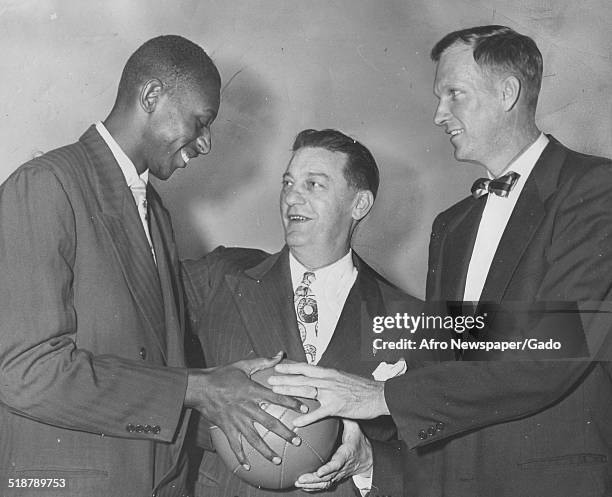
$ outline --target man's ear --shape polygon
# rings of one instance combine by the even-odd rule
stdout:
[[[512,110],[518,101],[520,95],[521,89],[521,83],[519,79],[514,76],[508,76],[501,81],[502,100],[502,104],[505,111],[509,111]]]
[[[352,212],[352,216],[354,220],[358,221],[364,218],[368,214],[372,207],[374,202],[374,196],[370,190],[359,190],[356,197]]]
[[[161,95],[163,91],[163,83],[159,79],[155,78],[147,81],[142,87],[139,96],[139,103],[141,107],[146,113],[150,113],[154,111]]]

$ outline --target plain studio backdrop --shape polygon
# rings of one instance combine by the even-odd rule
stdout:
[[[431,92],[435,68],[428,55],[434,43],[449,31],[481,24],[505,24],[536,39],[544,58],[544,79],[538,111],[538,125],[570,147],[588,153],[612,157],[612,2],[608,0],[334,0],[155,0],[87,2],[80,0],[0,0],[0,182],[22,163],[38,153],[75,141],[92,122],[105,118],[114,101],[119,75],[128,56],[145,40],[161,34],[180,34],[203,46],[218,65],[224,84],[220,113],[213,127],[213,150],[208,156],[193,161],[165,183],[154,181],[172,215],[181,257],[197,257],[219,244],[257,247],[274,252],[283,245],[278,203],[281,176],[288,161],[293,138],[302,128],[337,128],[357,138],[373,152],[381,170],[381,189],[372,213],[359,228],[353,242],[355,250],[391,280],[412,293],[423,297],[430,226],[436,214],[469,193],[470,184],[484,172],[479,168],[454,161],[448,137],[431,122],[437,101]]]

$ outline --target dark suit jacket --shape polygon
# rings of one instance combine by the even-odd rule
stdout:
[[[183,481],[181,452],[186,414],[182,408],[186,386],[184,365],[182,296],[179,286],[177,257],[169,217],[152,187],[149,191],[151,232],[158,262],[156,269],[133,198],[115,159],[93,126],[76,143],[48,153],[21,166],[0,188],[0,308],[0,470],[3,495],[10,495],[6,478],[66,478],[67,487],[58,492],[63,496],[150,496],[156,488],[160,495],[181,495]],[[31,489],[32,495],[40,495],[41,489]],[[17,495],[31,495],[20,488]],[[47,495],[59,495],[46,489]]]
[[[298,332],[293,302],[293,294],[287,249],[273,255],[254,249],[228,249],[220,247],[199,261],[186,261],[183,267],[186,294],[194,328],[201,341],[207,366],[223,365],[243,358],[275,355],[280,350],[284,350],[290,360],[305,362],[306,358]],[[386,315],[391,301],[401,303],[416,315],[421,311],[421,302],[404,294],[385,281],[362,261],[355,257],[359,270],[357,279],[349,294],[330,343],[318,365],[336,368],[369,378],[380,361],[367,360],[362,353],[361,334],[361,314],[366,311],[369,315]],[[395,437],[395,427],[388,416],[362,424],[362,429],[372,439],[375,450],[374,495],[384,494],[396,497],[402,494],[401,459],[399,444],[392,446],[375,441]],[[274,495],[278,493],[255,488],[241,481],[228,470],[214,451],[205,452],[195,493],[201,497],[220,496],[260,497]],[[328,494],[353,497],[355,489],[351,480],[344,482]],[[287,490],[283,495],[305,495],[302,490]]]
[[[464,362],[445,363],[407,373],[403,378],[387,381],[385,395],[392,414],[406,443],[425,457],[434,458],[435,466],[430,476],[421,481],[419,494],[425,496],[497,496],[581,497],[612,495],[612,381],[606,370],[609,364],[586,361],[557,362],[525,361]],[[553,137],[536,164],[522,191],[499,245],[485,283],[481,300],[495,303],[553,301],[609,301],[612,288],[612,168],[609,160],[580,154],[566,149]],[[462,300],[467,269],[484,201],[469,197],[439,215],[433,224],[427,286],[428,301]],[[430,426],[437,427],[422,440],[419,434]],[[526,337],[533,330],[520,330]]]

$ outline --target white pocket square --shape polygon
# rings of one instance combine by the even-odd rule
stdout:
[[[391,378],[404,374],[407,370],[407,366],[403,357],[395,363],[390,364],[384,361],[380,363],[372,373],[372,375],[376,381],[385,381]]]

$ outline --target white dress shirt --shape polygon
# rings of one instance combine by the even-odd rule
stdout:
[[[304,266],[290,253],[289,257],[292,282],[294,292],[301,283],[305,272],[311,272],[315,274],[315,279],[310,286],[317,302],[318,318],[318,332],[316,337],[308,342],[316,347],[317,353],[313,364],[317,364],[329,344],[348,295],[357,278],[357,270],[353,263],[351,249],[345,256],[332,264],[316,270],[312,270]]]
[[[146,190],[148,182],[148,170],[146,170],[140,175],[138,175],[136,168],[132,162],[109,132],[102,122],[98,120],[95,124],[96,129],[108,146],[119,166],[125,178],[127,185],[130,189],[134,198],[139,215],[155,262],[156,258],[149,230],[147,214]]]
[[[524,186],[533,168],[549,141],[547,137],[541,133],[537,139],[516,159],[502,172],[500,176],[512,171],[521,174],[507,198],[492,194],[488,194],[478,230],[467,273],[463,301],[479,301],[490,268],[496,251],[506,226]]]

